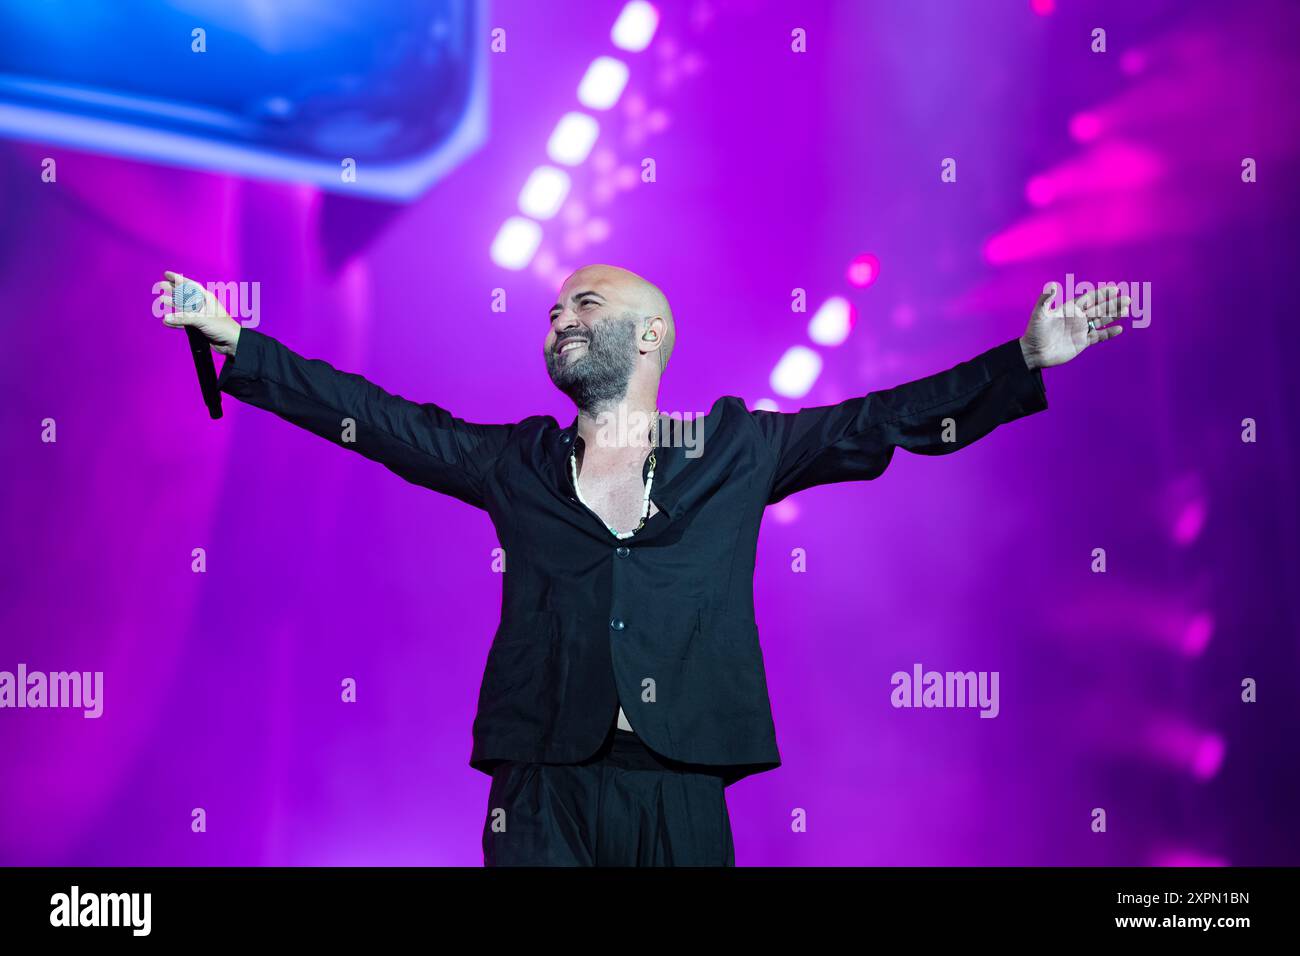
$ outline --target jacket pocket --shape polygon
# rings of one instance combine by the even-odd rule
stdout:
[[[728,656],[753,652],[758,646],[757,630],[751,616],[735,614],[714,606],[707,605],[700,608],[697,627],[689,648],[690,656]]]

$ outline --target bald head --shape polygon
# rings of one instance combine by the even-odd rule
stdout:
[[[611,265],[597,264],[581,267],[567,278],[560,292],[557,309],[567,307],[571,299],[586,290],[593,291],[601,297],[608,312],[613,315],[633,315],[638,321],[638,346],[648,352],[657,344],[660,370],[664,369],[675,345],[675,324],[670,304],[661,289],[641,276],[626,269]],[[647,329],[656,335],[653,341],[639,338]]]

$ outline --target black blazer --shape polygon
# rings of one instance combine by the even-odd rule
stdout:
[[[488,655],[473,730],[471,766],[488,774],[501,760],[570,763],[592,756],[608,736],[619,704],[648,747],[672,760],[721,768],[727,783],[780,765],[752,599],[756,544],[765,507],[811,485],[877,478],[898,448],[927,456],[948,453],[969,444],[1006,422],[1048,407],[1041,372],[1028,368],[1014,339],[941,373],[835,404],[788,413],[749,410],[738,396],[719,397],[696,433],[676,423],[658,456],[652,498],[660,510],[634,537],[620,541],[575,495],[568,461],[577,436],[577,418],[565,429],[551,416],[533,416],[511,424],[471,424],[435,404],[412,402],[319,360],[307,360],[256,329],[243,328],[235,357],[226,359],[218,381],[222,390],[386,466],[405,480],[455,497],[489,513],[506,554],[501,620]],[[355,441],[343,443],[346,419],[352,419]],[[693,434],[699,449],[685,447]]]

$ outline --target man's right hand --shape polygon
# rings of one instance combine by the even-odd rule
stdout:
[[[195,327],[205,336],[214,350],[229,357],[235,354],[242,326],[229,315],[217,298],[200,283],[170,271],[164,271],[163,292],[170,297],[174,288],[188,281],[202,293],[204,301],[203,311],[193,312],[170,312],[163,315],[164,325],[176,328]]]

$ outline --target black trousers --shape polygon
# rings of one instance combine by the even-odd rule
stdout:
[[[599,753],[579,764],[501,763],[493,772],[483,836],[484,866],[734,866],[734,849],[722,775],[710,768],[670,761],[648,749],[636,734],[614,728]]]

